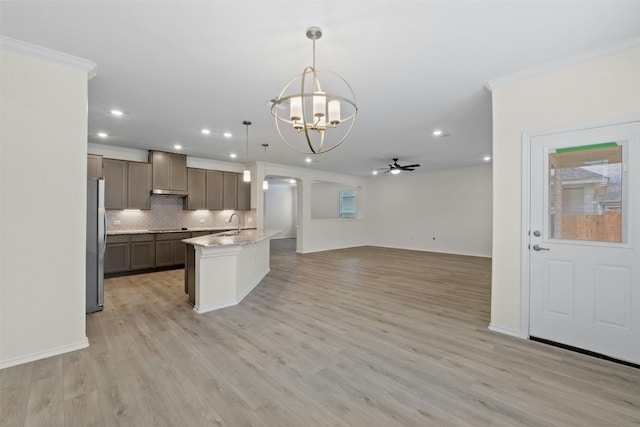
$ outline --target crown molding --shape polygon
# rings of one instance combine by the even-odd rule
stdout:
[[[97,65],[93,62],[86,59],[64,53],[33,44],[4,36],[0,36],[0,48],[9,51],[44,60],[87,71],[88,81],[97,75]]]
[[[538,66],[527,69],[488,81],[484,86],[490,91],[509,84],[526,80],[571,66],[605,57],[619,52],[639,47],[640,45],[640,36],[638,36],[607,45],[600,48],[574,55],[558,60]]]

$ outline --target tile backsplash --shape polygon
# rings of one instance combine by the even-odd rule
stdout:
[[[107,231],[114,231],[161,229],[183,228],[229,227],[229,223],[227,221],[233,211],[217,211],[203,210],[199,211],[183,210],[183,199],[177,197],[151,196],[151,209],[138,211],[116,210],[107,210]],[[249,211],[237,211],[241,218],[243,227],[255,227],[255,210]],[[233,224],[238,224],[235,219]]]

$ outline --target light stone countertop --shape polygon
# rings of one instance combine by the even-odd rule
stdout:
[[[280,233],[283,230],[261,229],[245,229],[238,236],[229,232],[225,232],[186,239],[182,240],[182,242],[196,246],[207,247],[242,245],[256,243],[274,236]]]
[[[107,235],[113,235],[136,234],[157,234],[170,233],[191,232],[210,231],[213,233],[230,230],[236,230],[238,227],[206,227],[202,228],[191,228],[183,229],[179,228],[171,229],[154,230],[144,229],[122,230],[107,230]],[[255,227],[243,227],[243,230],[248,230],[255,229]]]

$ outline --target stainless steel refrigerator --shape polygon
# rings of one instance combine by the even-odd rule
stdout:
[[[103,310],[104,290],[104,254],[106,246],[106,214],[104,206],[104,179],[88,179],[87,188],[87,230],[86,259],[86,314]]]

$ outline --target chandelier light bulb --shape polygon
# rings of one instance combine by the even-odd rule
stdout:
[[[290,119],[295,122],[296,121],[300,121],[302,118],[302,97],[298,96],[299,97],[295,97],[291,98],[290,105]]]
[[[324,92],[315,92],[313,98],[313,113],[314,117],[320,118],[325,116],[326,104],[326,98]]]

